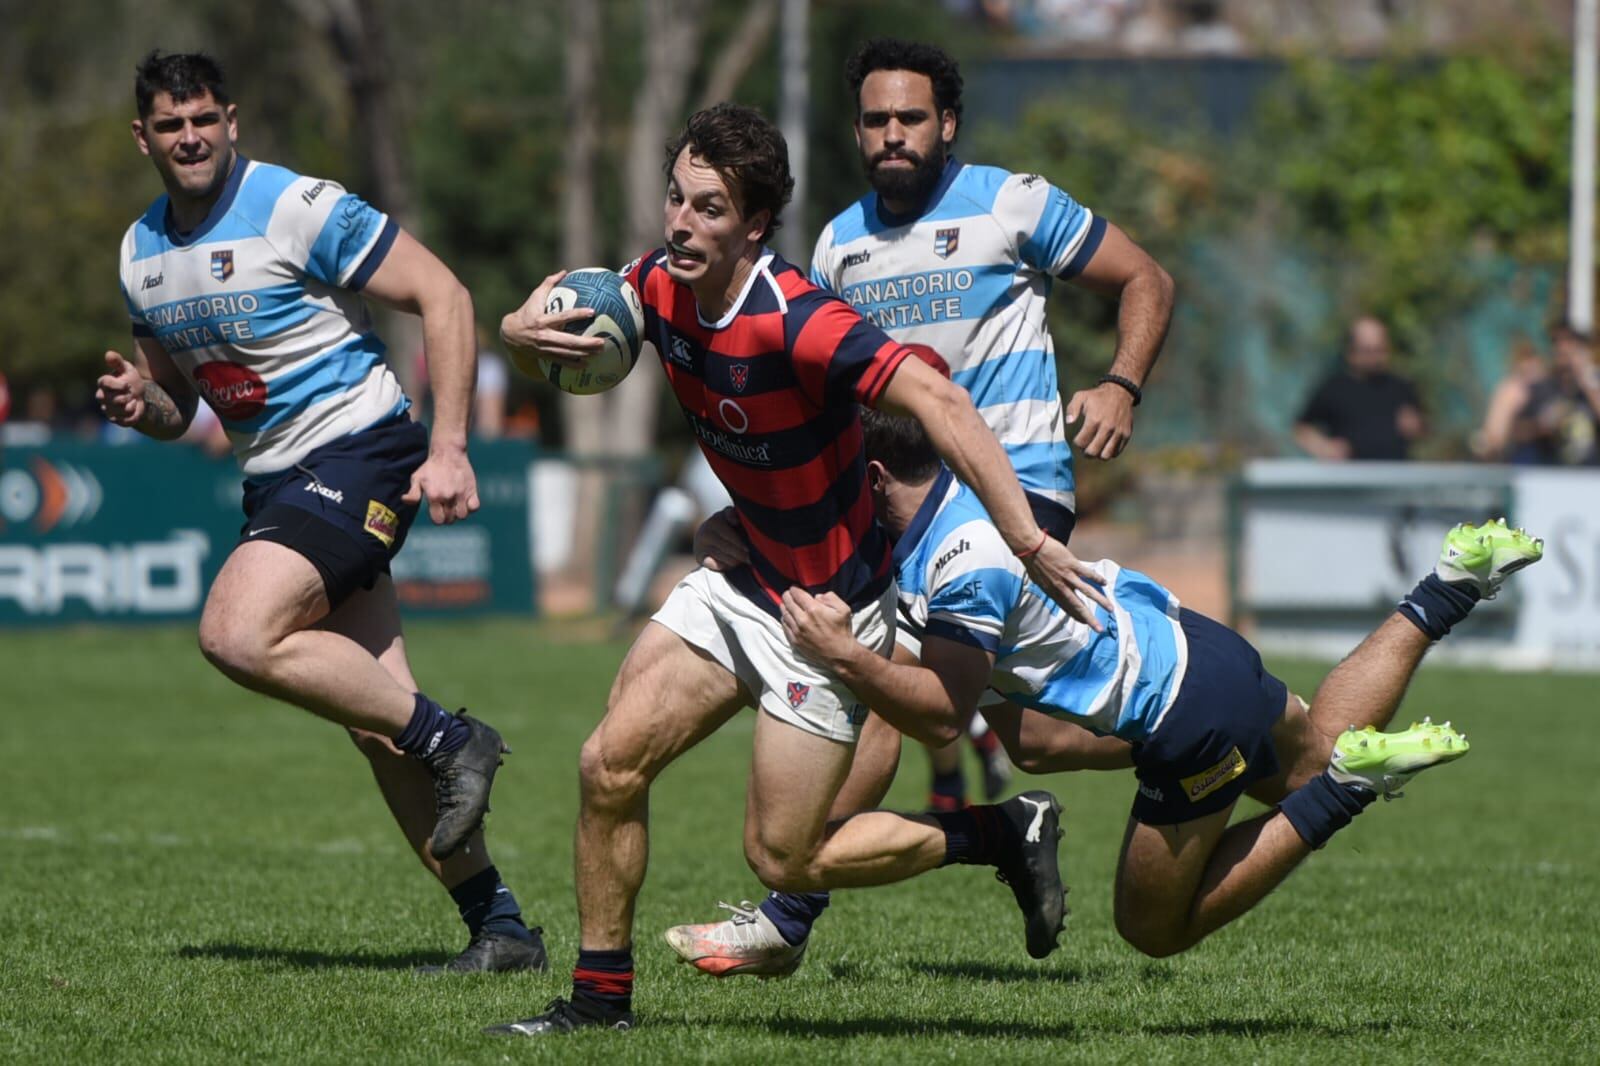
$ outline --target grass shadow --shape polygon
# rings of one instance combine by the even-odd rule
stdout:
[[[238,962],[263,962],[304,969],[354,968],[358,969],[404,971],[427,965],[439,965],[449,960],[450,956],[436,952],[421,951],[382,953],[364,951],[332,952],[223,943],[198,945],[186,945],[176,950],[177,957],[185,959],[216,959]]]
[[[1090,978],[1089,974],[1074,966],[1051,968],[1014,963],[958,962],[913,963],[911,969],[928,977],[993,982],[1008,982],[1058,984],[1076,984]]]

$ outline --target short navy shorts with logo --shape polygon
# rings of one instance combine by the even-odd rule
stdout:
[[[1257,650],[1231,629],[1197,612],[1181,608],[1179,620],[1188,645],[1186,672],[1179,693],[1152,737],[1132,748],[1139,788],[1131,815],[1147,825],[1170,825],[1189,821],[1227,809],[1254,784],[1278,773],[1279,766],[1271,731],[1283,714],[1289,693],[1285,684],[1265,670]]]
[[[413,474],[427,458],[428,441],[426,428],[403,415],[319,447],[286,472],[244,480],[243,509],[247,519],[241,530],[241,542],[265,540],[285,545],[308,559],[322,576],[330,606],[336,608],[359,588],[372,589],[380,574],[389,572],[391,559],[401,549],[418,506],[402,502]]]

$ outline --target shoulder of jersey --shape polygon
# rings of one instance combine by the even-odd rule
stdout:
[[[254,225],[265,227],[278,207],[290,196],[289,204],[311,209],[330,210],[323,205],[335,203],[347,192],[341,184],[331,180],[305,176],[278,165],[252,162],[250,171],[246,174],[235,202],[235,210]]]
[[[1002,194],[1013,192],[1019,187],[1018,183],[1031,175],[1020,175],[996,166],[965,164],[946,195],[959,198],[981,213],[992,213]]]
[[[975,492],[969,486],[961,485],[956,494],[946,507],[951,524],[969,527],[971,534],[982,542],[985,549],[995,546],[1009,559],[1013,557],[990,516]]]

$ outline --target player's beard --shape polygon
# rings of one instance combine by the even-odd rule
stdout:
[[[935,151],[924,157],[908,149],[880,152],[865,162],[868,180],[881,198],[898,203],[907,203],[919,210],[923,208],[940,180],[946,164],[947,152],[944,143],[940,141]],[[911,168],[883,168],[877,165],[882,161],[894,157],[902,158],[914,164]]]

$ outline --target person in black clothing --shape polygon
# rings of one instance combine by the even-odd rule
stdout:
[[[1418,395],[1413,383],[1389,370],[1390,348],[1388,331],[1382,322],[1368,315],[1354,320],[1346,337],[1342,367],[1318,386],[1294,425],[1295,441],[1314,457],[1331,461],[1358,460],[1403,460],[1409,457],[1409,445],[1421,436],[1425,429]]]

